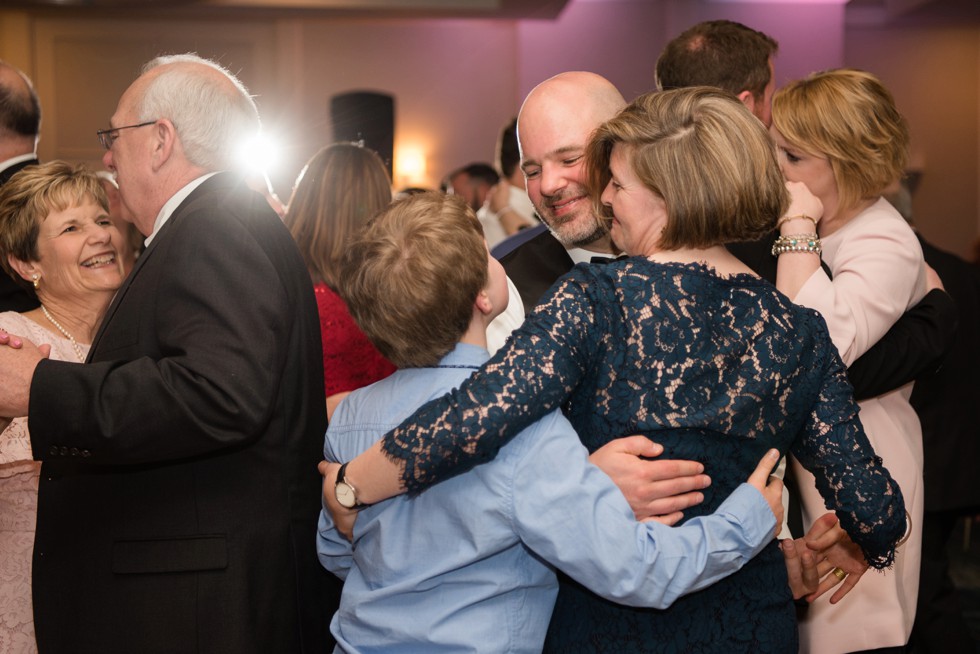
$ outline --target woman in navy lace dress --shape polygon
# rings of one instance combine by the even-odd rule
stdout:
[[[906,525],[902,494],[866,440],[840,358],[818,313],[795,305],[728,253],[722,243],[758,237],[770,230],[789,202],[772,145],[763,127],[739,102],[721,92],[700,88],[643,95],[595,132],[587,153],[595,204],[611,218],[611,238],[631,257],[604,266],[580,265],[559,281],[504,348],[454,393],[427,405],[382,441],[381,447],[352,461],[346,477],[367,500],[376,471],[404,464],[402,483],[412,493],[491,458],[507,439],[554,407],[562,406],[590,451],[623,434],[644,433],[664,444],[666,457],[702,461],[714,479],[702,504],[687,512],[686,518],[711,512],[752,469],[767,447],[792,452],[816,477],[819,490],[873,567],[888,567]],[[681,599],[665,612],[614,605],[569,582],[561,588],[546,648],[558,652],[796,652],[798,644],[794,610],[781,554],[775,542],[739,572],[712,587]]]

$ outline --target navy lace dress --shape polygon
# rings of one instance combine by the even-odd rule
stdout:
[[[493,457],[507,439],[550,410],[562,406],[590,452],[616,438],[641,432],[665,446],[664,458],[701,460],[713,480],[701,505],[685,512],[685,518],[712,512],[737,485],[746,479],[768,447],[791,452],[816,476],[819,491],[874,567],[887,567],[894,557],[894,544],[904,532],[904,505],[901,493],[864,436],[845,371],[822,318],[815,311],[792,304],[769,283],[749,275],[721,278],[700,264],[662,264],[635,257],[603,266],[580,265],[559,281],[503,349],[455,392],[424,406],[383,441],[387,456],[406,462],[405,484],[412,493]],[[797,652],[795,614],[781,553],[774,541],[742,570],[711,587],[680,599],[667,610],[636,609],[613,604],[564,579],[549,634],[547,650],[558,652]]]

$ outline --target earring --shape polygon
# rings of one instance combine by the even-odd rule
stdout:
[[[39,288],[40,282],[40,278],[39,274],[35,273],[34,273],[31,278],[32,280],[33,286],[35,290]]]

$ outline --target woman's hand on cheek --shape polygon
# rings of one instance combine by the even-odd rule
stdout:
[[[791,202],[784,216],[780,218],[779,224],[784,232],[789,231],[793,233],[810,233],[816,230],[816,226],[823,214],[824,209],[821,200],[811,193],[807,186],[801,182],[785,182],[791,197]]]

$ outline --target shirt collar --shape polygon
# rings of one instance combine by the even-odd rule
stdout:
[[[145,240],[145,245],[148,246],[177,208],[193,191],[205,181],[218,172],[211,172],[196,178],[176,192],[162,207],[155,220],[152,232]]]
[[[475,345],[464,343],[457,343],[453,350],[451,351],[441,359],[438,366],[471,366],[478,367],[484,364],[489,357],[488,351],[484,348]]]
[[[592,257],[599,256],[613,258],[616,256],[606,252],[601,252],[593,251],[582,248],[567,248],[568,255],[575,264],[591,262]]]
[[[36,153],[32,152],[14,157],[0,162],[0,172],[1,172],[19,163],[27,161],[31,161],[36,159]]]

